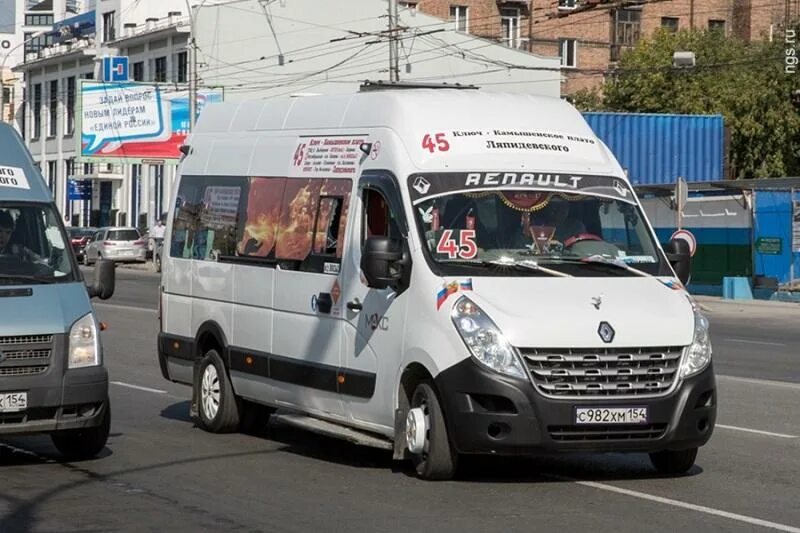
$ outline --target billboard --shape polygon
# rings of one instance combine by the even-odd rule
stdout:
[[[80,160],[105,163],[129,163],[150,162],[177,163],[182,155],[179,150],[189,132],[189,105],[188,90],[176,89],[174,85],[163,85],[140,83],[107,83],[82,79],[77,114],[81,136]],[[201,112],[205,104],[222,101],[222,89],[199,89],[197,97],[197,114]]]

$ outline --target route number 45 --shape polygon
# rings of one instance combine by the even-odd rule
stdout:
[[[478,250],[475,240],[475,230],[460,230],[458,244],[453,238],[453,230],[444,229],[436,248],[437,253],[442,254],[446,254],[449,259],[454,259],[458,258],[465,259],[472,259],[476,257]]]
[[[449,151],[450,145],[446,138],[444,133],[437,133],[432,136],[431,134],[425,134],[422,140],[422,148],[427,150],[431,153],[434,153],[437,149],[442,152]]]

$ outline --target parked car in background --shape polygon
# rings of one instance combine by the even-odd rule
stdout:
[[[109,227],[99,229],[94,235],[86,247],[83,259],[84,264],[89,265],[100,259],[106,259],[121,262],[145,262],[147,250],[146,242],[136,228],[126,227]]]
[[[97,228],[87,227],[69,227],[67,231],[72,248],[78,261],[83,261],[86,246],[98,230]]]

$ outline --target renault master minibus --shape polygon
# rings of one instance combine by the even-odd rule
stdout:
[[[715,428],[716,396],[707,323],[680,281],[688,276],[688,251],[681,241],[661,247],[622,168],[573,107],[558,99],[466,89],[382,89],[349,94],[208,105],[186,145],[173,197],[162,259],[160,363],[164,378],[191,385],[199,424],[212,433],[261,428],[275,409],[283,421],[364,444],[393,449],[395,459],[410,458],[421,478],[446,479],[454,475],[460,455],[565,452],[647,452],[657,470],[675,475],[688,471]]]
[[[0,284],[0,441],[6,436],[34,433],[49,433],[56,448],[68,459],[90,458],[100,453],[106,444],[110,425],[107,372],[104,366],[98,323],[89,300],[91,295],[109,299],[114,289],[114,263],[101,262],[96,266],[94,283],[86,287],[52,195],[19,136],[11,126],[0,123]]]

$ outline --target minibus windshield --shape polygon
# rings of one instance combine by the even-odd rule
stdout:
[[[552,275],[554,270],[576,276],[608,276],[661,275],[670,273],[661,255],[632,192],[623,181],[612,177],[522,173],[450,173],[411,176],[409,183],[416,222],[430,261],[440,275],[459,275],[476,268],[498,271],[497,265],[530,264],[546,266]],[[513,269],[514,275],[547,275],[544,269]]]
[[[0,286],[55,283],[72,281],[76,279],[71,258],[72,251],[65,236],[56,212],[51,206],[40,204],[22,204],[0,203]]]

